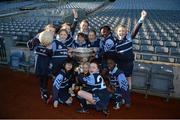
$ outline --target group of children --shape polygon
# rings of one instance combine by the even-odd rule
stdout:
[[[142,24],[147,14],[144,10],[141,13],[141,17],[134,28],[132,32],[129,32],[126,26],[122,25],[118,25],[115,31],[115,34],[113,34],[109,26],[103,26],[100,28],[101,38],[100,40],[97,35],[95,30],[89,30],[89,24],[87,20],[82,20],[80,23],[80,29],[75,35],[75,31],[78,21],[78,16],[77,12],[73,9],[74,20],[73,24],[67,23],[62,24],[59,30],[54,26],[50,24],[46,26],[44,31],[40,33],[36,36],[33,39],[29,40],[27,44],[30,50],[35,52],[35,71],[39,79],[40,87],[40,91],[42,99],[48,102],[52,99],[52,101],[54,108],[58,108],[58,104],[62,104],[71,105],[73,101],[73,95],[80,101],[81,108],[76,111],[82,113],[87,113],[89,108],[94,108],[98,111],[102,111],[105,115],[109,113],[107,108],[110,100],[113,99],[115,102],[114,109],[119,109],[122,104],[125,104],[126,108],[131,106],[131,99],[130,95],[129,90],[131,90],[131,78],[133,67],[134,56],[132,48],[132,40],[136,35]],[[79,64],[72,56],[72,51],[77,48],[88,48],[93,49],[96,54],[91,61]],[[52,91],[52,97],[49,96],[48,90],[47,90],[49,75],[53,76]]]

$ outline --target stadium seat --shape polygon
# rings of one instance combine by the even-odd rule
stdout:
[[[177,46],[176,42],[166,42],[164,43],[166,47],[177,47]]]
[[[140,46],[135,44],[133,46],[133,51],[140,51]]]
[[[175,63],[175,58],[170,56],[158,56],[158,61],[163,62]]]
[[[180,57],[180,48],[172,48],[170,49],[171,55],[178,57]]]
[[[173,68],[172,66],[164,65],[154,64],[152,65],[151,76],[149,82],[150,83],[149,86],[149,91],[152,92],[164,94],[165,94],[168,102],[170,95],[170,93],[172,93],[174,88],[173,83],[174,74],[173,73]]]
[[[154,53],[154,47],[153,46],[141,45],[141,52],[146,53]]]
[[[155,53],[158,54],[165,55],[169,54],[169,49],[167,47],[163,47],[157,46],[155,48]]]
[[[151,45],[151,40],[141,40],[141,45]]]
[[[147,92],[149,84],[149,80],[150,74],[149,75],[151,68],[151,64],[148,64],[135,62],[132,76],[132,89],[144,90],[145,91],[145,95],[147,95]]]
[[[156,55],[143,53],[142,56],[143,61],[144,60],[153,61],[157,61],[158,59]]]
[[[163,46],[164,44],[164,42],[163,41],[153,40],[152,42],[153,46]]]

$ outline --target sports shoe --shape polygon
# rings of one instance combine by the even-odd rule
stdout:
[[[58,107],[58,101],[56,99],[53,104],[53,107],[56,108]]]
[[[116,102],[115,106],[112,108],[116,110],[119,109],[120,109],[121,103],[120,102]]]
[[[76,112],[81,113],[89,113],[88,110],[89,109],[80,108],[76,110],[78,111]]]
[[[47,93],[41,93],[41,97],[46,103],[49,98]]]
[[[110,113],[108,109],[103,109],[102,111],[104,115],[108,116]]]
[[[72,104],[72,100],[74,100],[70,97],[65,103],[67,106],[71,106]]]

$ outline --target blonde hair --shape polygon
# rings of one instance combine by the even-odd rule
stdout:
[[[81,21],[80,24],[80,25],[84,22],[85,24],[86,22],[89,27],[89,23],[88,20],[85,19]]]
[[[83,66],[87,65],[89,68],[90,63],[89,62],[85,62],[84,64],[83,62]]]
[[[56,29],[54,25],[52,24],[47,24],[49,25],[45,26],[44,30],[46,30],[50,28],[52,28]]]
[[[47,31],[44,31],[40,33],[39,36],[39,40],[41,44],[47,46],[51,44],[53,40],[53,34],[51,32]]]
[[[127,30],[128,31],[129,31],[126,25],[120,24],[115,28],[115,33],[117,34],[118,33],[118,29],[121,28],[123,28]]]

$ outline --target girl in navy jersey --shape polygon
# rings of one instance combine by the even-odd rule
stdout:
[[[40,44],[39,38],[39,34],[36,35],[36,36],[27,42],[27,46],[31,51],[35,50],[33,49]],[[43,29],[46,31],[48,31],[52,33],[55,38],[55,33],[56,29],[54,25],[50,24],[49,24]]]
[[[51,47],[51,43],[53,39],[53,34],[51,32],[47,31],[43,31],[43,32],[39,34],[39,41],[40,41],[39,45],[36,46],[35,51],[36,57],[37,59],[35,61],[35,72],[37,75],[39,79],[40,89],[41,98],[45,101],[47,102],[47,101],[49,97],[47,88],[48,82],[48,78],[49,70],[50,60],[53,52],[52,51]]]
[[[52,44],[53,53],[52,60],[52,66],[53,64],[52,68],[52,72],[54,76],[56,76],[62,67],[62,66],[66,60],[68,56],[68,50],[65,44],[66,40],[68,36],[68,32],[64,29],[61,29],[59,32],[59,38],[58,40],[54,40]]]
[[[57,108],[59,103],[64,104],[71,105],[73,99],[72,98],[69,92],[69,88],[71,87],[71,82],[73,78],[74,80],[73,68],[73,64],[71,59],[68,59],[65,63],[63,68],[59,71],[59,73],[56,77],[53,83],[53,104],[54,108]]]
[[[85,35],[85,40],[88,40],[89,26],[89,22],[86,20],[82,20],[79,25],[79,29],[78,33],[84,33]],[[76,38],[77,38],[77,37],[76,36]]]
[[[96,56],[94,57],[99,58],[99,54],[100,44],[100,40],[98,37],[97,39],[96,32],[95,30],[90,30],[88,36],[88,47],[93,49],[96,54]]]
[[[71,46],[74,40],[73,38],[75,31],[78,21],[78,14],[76,10],[74,9],[72,10],[74,18],[73,24],[68,23],[64,23],[62,24],[60,29],[63,29],[67,30],[68,34],[68,36],[65,43],[66,46],[69,47]],[[57,36],[57,39],[59,39],[59,36]]]
[[[85,34],[83,33],[78,33],[77,36],[77,40],[74,40],[72,46],[71,46],[73,49],[81,47],[84,48],[88,48],[88,43],[85,39]]]
[[[128,31],[126,26],[122,25],[118,25],[115,32],[116,32],[118,41],[117,39],[115,46],[115,49],[118,56],[118,66],[123,72],[124,70],[124,72],[129,84],[129,89],[131,89],[131,79],[133,67],[134,56],[132,48],[132,39],[134,39],[140,28],[141,27],[144,20],[147,14],[146,11],[142,11],[141,13],[141,17],[131,33],[129,32]]]
[[[83,77],[84,76],[79,76],[79,80],[83,83],[89,86],[90,89],[91,87],[91,92],[86,92],[88,91],[82,90],[78,91],[78,99],[82,106],[82,108],[78,109],[77,112],[83,113],[87,113],[90,106],[95,108],[97,111],[101,111],[105,114],[107,115],[108,113],[107,107],[109,102],[110,97],[110,93],[108,92],[104,81],[102,77],[99,72],[99,68],[97,63],[93,62],[91,63],[90,64],[89,71],[90,75]],[[87,101],[86,103],[87,100],[91,105],[87,105]]]

